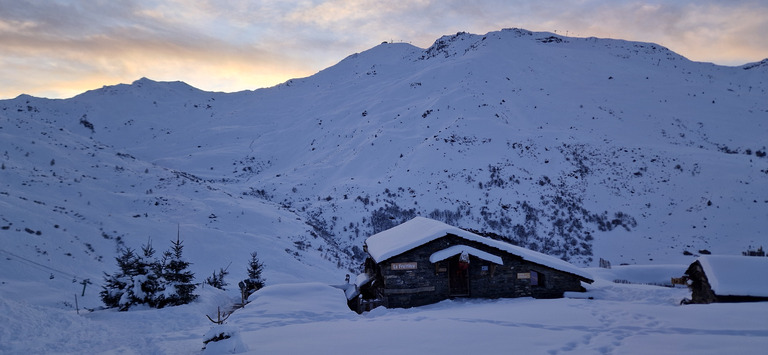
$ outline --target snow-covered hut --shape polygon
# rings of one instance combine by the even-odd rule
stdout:
[[[417,217],[402,224],[369,237],[365,242],[365,249],[369,255],[365,264],[365,273],[357,280],[365,280],[355,288],[359,291],[348,295],[357,299],[350,299],[350,306],[354,308],[354,304],[381,305],[390,308],[420,306],[455,297],[495,298],[515,297],[557,298],[563,296],[565,291],[584,291],[581,282],[593,283],[591,276],[582,269],[560,259],[507,243],[487,238],[441,222],[422,217]]]
[[[692,298],[688,303],[737,302],[768,301],[768,258],[763,257],[710,255],[702,255],[688,267],[684,278],[692,291]]]

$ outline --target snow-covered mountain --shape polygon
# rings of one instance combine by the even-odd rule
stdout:
[[[29,279],[29,266],[48,277],[100,280],[103,271],[114,270],[113,258],[120,246],[138,247],[149,240],[160,250],[180,232],[198,275],[247,259],[250,251],[259,251],[272,281],[336,280],[361,261],[363,239],[417,215],[427,216],[586,265],[596,265],[598,257],[615,263],[687,263],[700,249],[730,255],[764,243],[768,217],[768,60],[735,68],[692,62],[657,44],[593,38],[575,38],[512,29],[480,35],[461,33],[440,38],[426,50],[402,43],[383,43],[307,78],[291,80],[275,87],[240,93],[206,93],[180,82],[157,82],[143,78],[131,84],[105,87],[62,101],[23,96],[0,102],[0,143],[1,147],[0,214],[4,277],[17,283]]]
[[[419,214],[592,267],[601,257],[615,264],[689,264],[697,253],[738,254],[750,247],[766,245],[768,221],[768,60],[735,68],[692,62],[657,44],[593,38],[573,38],[514,29],[479,35],[463,33],[442,37],[426,50],[402,43],[383,43],[307,78],[295,79],[268,89],[234,93],[203,92],[183,83],[140,79],[131,84],[102,87],[62,101],[25,96],[0,101],[0,320],[13,326],[0,329],[0,335],[13,340],[4,350],[35,349],[68,353],[84,340],[71,334],[94,332],[102,326],[71,318],[74,308],[99,308],[98,292],[105,273],[116,271],[114,259],[121,247],[138,248],[149,241],[161,251],[179,234],[199,281],[214,271],[229,266],[231,284],[243,279],[250,253],[258,251],[268,284],[305,282],[338,283],[361,262],[364,238]],[[187,335],[193,312],[216,304],[216,294],[203,290],[206,295],[197,307],[123,316],[121,322],[163,324]],[[23,339],[37,331],[35,321],[73,329],[36,348]],[[165,341],[163,350],[112,329],[100,330],[105,338],[122,336],[146,351],[170,352],[174,341]],[[303,298],[287,287],[271,289],[275,299]],[[108,313],[95,312],[90,321],[113,319]],[[255,330],[262,329],[246,317],[238,321]],[[330,291],[314,284],[299,289]]]

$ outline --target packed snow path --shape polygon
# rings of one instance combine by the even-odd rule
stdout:
[[[477,300],[461,299],[413,309],[378,309],[360,316],[310,310],[276,314],[260,307],[258,298],[252,307],[241,314],[233,316],[231,323],[240,329],[241,336],[251,351],[259,353],[370,353],[375,354],[398,353],[473,353],[496,354],[520,353],[539,354],[686,354],[721,354],[725,351],[731,352],[758,353],[768,345],[768,325],[765,320],[768,313],[768,303],[722,304],[689,307],[679,305],[679,300],[689,294],[687,290],[653,286],[616,284],[599,280],[587,295],[596,299],[563,299],[549,300],[519,299]],[[292,298],[288,293],[283,298]]]

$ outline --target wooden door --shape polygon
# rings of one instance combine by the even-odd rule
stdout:
[[[449,259],[449,280],[450,296],[460,297],[461,296],[469,296],[469,263],[461,263],[458,256],[454,257]]]

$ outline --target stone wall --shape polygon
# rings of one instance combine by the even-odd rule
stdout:
[[[717,300],[716,296],[712,290],[706,275],[703,270],[699,261],[694,261],[686,271],[686,273],[691,281],[689,287],[692,291],[692,303],[706,304],[714,302]]]
[[[564,291],[578,291],[582,290],[579,278],[573,275],[526,261],[516,255],[476,242],[463,239],[453,235],[447,235],[375,265],[382,282],[377,283],[378,293],[383,299],[383,305],[390,308],[419,306],[437,302],[451,297],[449,281],[449,259],[432,264],[429,260],[431,254],[457,244],[466,245],[501,257],[504,265],[498,265],[471,255],[468,272],[469,282],[469,297],[482,298],[521,297],[551,298],[562,297]],[[541,283],[537,286],[531,286],[531,271],[539,272]]]

